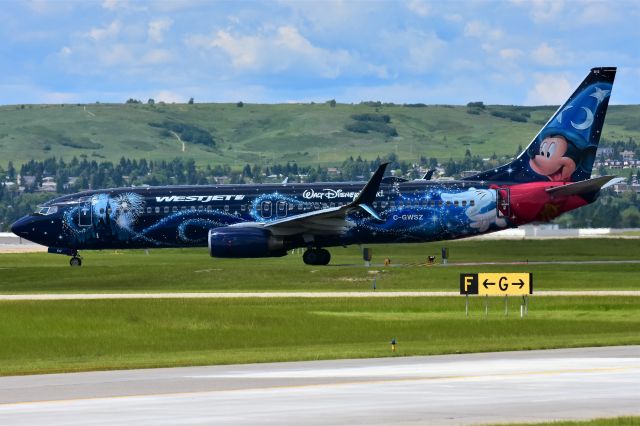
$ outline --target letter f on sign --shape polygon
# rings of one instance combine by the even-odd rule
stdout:
[[[470,286],[473,284],[474,278],[473,276],[465,276],[464,279],[464,289],[466,294],[469,290],[469,286]]]

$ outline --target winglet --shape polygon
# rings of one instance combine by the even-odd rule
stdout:
[[[435,169],[431,169],[427,171],[423,177],[422,180],[431,180],[433,175],[435,171]]]
[[[377,213],[373,208],[366,204],[359,204],[359,207],[366,211],[368,213],[374,218],[379,221],[383,221],[383,220]]]
[[[370,204],[374,202],[387,166],[390,163],[386,162],[379,165],[378,168],[370,179],[364,187],[356,197],[351,204],[355,205]]]
[[[364,187],[356,197],[349,205],[352,207],[360,207],[377,220],[382,220],[376,212],[371,206],[375,199],[384,175],[386,168],[389,163],[383,163],[378,166],[378,168]]]

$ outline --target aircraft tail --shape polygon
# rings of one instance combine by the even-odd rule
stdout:
[[[518,183],[544,181],[578,182],[590,178],[616,72],[616,67],[592,68],[588,75],[564,104],[557,110],[524,151],[510,163],[499,167],[464,179],[474,181],[507,182]]]

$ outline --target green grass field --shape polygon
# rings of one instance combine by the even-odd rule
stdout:
[[[391,356],[388,343],[393,336],[399,339],[399,355],[409,355],[607,345],[640,344],[640,305],[637,297],[542,297],[534,295],[530,299],[530,316],[519,319],[520,298],[508,298],[510,316],[504,317],[504,298],[491,298],[489,318],[484,318],[484,298],[470,298],[470,317],[464,316],[464,298],[322,299],[203,299],[56,301],[0,301],[0,375],[89,370],[207,364]],[[615,239],[585,240],[462,241],[413,245],[373,245],[375,263],[389,256],[395,266],[364,268],[359,247],[333,248],[334,266],[314,267],[303,265],[300,253],[276,259],[226,260],[210,258],[205,249],[173,250],[85,252],[85,264],[80,268],[70,268],[67,257],[40,253],[0,255],[0,293],[14,293],[240,291],[372,291],[373,271],[378,271],[377,291],[421,290],[458,291],[460,272],[492,272],[533,271],[536,290],[585,289],[640,289],[639,264],[534,264],[420,266],[429,254],[439,254],[441,246],[449,247],[452,262],[497,262],[615,260],[639,260],[640,250],[637,240]]]
[[[325,267],[304,266],[299,252],[282,258],[252,259],[215,259],[208,256],[207,249],[151,250],[148,255],[142,250],[124,251],[83,252],[84,263],[81,268],[68,267],[68,257],[42,253],[0,255],[0,293],[76,292],[271,291],[350,291],[372,289],[375,271],[380,271],[376,279],[377,291],[426,290],[459,290],[459,273],[478,272],[534,272],[534,290],[611,289],[640,290],[640,264],[525,264],[537,261],[640,260],[640,244],[634,239],[568,239],[561,240],[480,241],[454,241],[424,244],[373,245],[374,267],[364,268],[360,247],[332,248],[332,265]],[[439,255],[443,246],[450,248],[450,262],[521,262],[521,264],[466,266],[450,265],[423,266],[428,255]],[[392,260],[392,267],[382,267],[381,263],[386,256]]]
[[[285,163],[293,160],[300,164],[338,164],[351,155],[371,160],[394,151],[403,160],[413,161],[422,155],[446,160],[450,158],[462,159],[467,148],[480,157],[514,155],[519,145],[526,146],[554,111],[555,107],[530,107],[490,106],[478,115],[469,115],[465,106],[429,106],[421,108],[338,104],[334,109],[325,104],[287,104],[267,105],[247,104],[241,109],[232,104],[157,105],[90,104],[80,105],[15,105],[0,107],[0,162],[4,167],[9,160],[19,165],[32,159],[41,160],[53,156],[67,160],[85,155],[90,159],[118,161],[124,152],[129,158],[153,160],[170,159],[177,157],[194,158],[199,165],[229,164],[237,168],[247,164]],[[640,128],[636,122],[640,105],[625,106],[613,105],[609,110],[602,138],[608,141],[640,139]],[[150,125],[167,120],[196,126],[209,132],[217,142],[215,147],[187,143],[185,152],[176,138]],[[377,131],[365,134],[346,131],[344,125],[353,122],[351,115],[363,113],[388,114],[399,135],[393,139]],[[490,115],[494,110],[511,110],[531,114],[527,123],[521,123]]]
[[[520,301],[517,297],[510,300],[512,315],[504,317],[502,299],[492,299],[488,318],[484,318],[484,300],[472,298],[469,318],[465,317],[463,297],[443,298],[359,299],[206,299],[0,302],[0,375],[70,371],[191,365],[392,356],[389,340],[398,338],[398,356],[466,352],[517,350],[565,347],[640,344],[640,317],[636,298],[608,297],[531,298],[529,317],[522,319],[516,314]]]

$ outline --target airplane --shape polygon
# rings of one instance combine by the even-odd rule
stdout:
[[[450,181],[431,180],[431,173],[413,181],[385,175],[387,163],[380,164],[368,182],[316,183],[245,184],[147,187],[131,187],[86,191],[53,199],[38,207],[35,212],[18,220],[10,228],[18,236],[48,247],[49,252],[71,256],[70,265],[81,266],[80,250],[165,248],[170,247],[208,247],[210,256],[221,258],[283,257],[291,249],[306,248],[302,260],[309,265],[328,265],[331,253],[325,248],[358,244],[424,242],[465,238],[534,222],[549,221],[563,213],[594,202],[602,189],[613,182],[614,176],[590,177],[616,72],[616,67],[593,68],[567,101],[555,112],[523,152],[507,164],[460,180]]]

